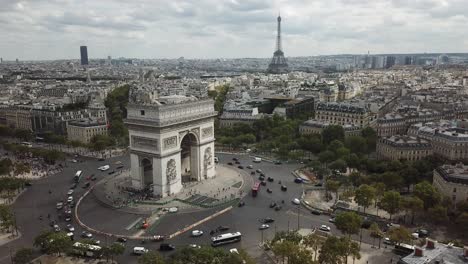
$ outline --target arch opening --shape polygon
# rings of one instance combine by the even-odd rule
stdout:
[[[197,138],[191,132],[183,137],[181,144],[181,176],[182,182],[197,181],[197,177],[196,173],[197,167],[197,157],[196,152],[198,147],[197,144]]]
[[[143,188],[148,188],[152,186],[153,184],[153,165],[151,161],[147,158],[143,158],[141,162],[141,166],[143,171]]]

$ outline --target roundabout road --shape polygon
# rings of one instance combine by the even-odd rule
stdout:
[[[257,197],[252,197],[249,192],[243,199],[245,207],[236,207],[223,214],[203,223],[195,228],[206,232],[203,236],[196,238],[189,237],[190,232],[184,233],[168,241],[178,248],[191,244],[210,245],[210,231],[221,225],[230,227],[230,231],[240,231],[243,235],[241,243],[226,245],[225,248],[243,247],[254,257],[259,257],[262,253],[257,246],[262,238],[262,232],[258,230],[260,218],[270,217],[276,220],[268,229],[263,231],[263,240],[271,239],[276,231],[285,230],[294,230],[298,228],[298,219],[300,228],[318,227],[322,224],[326,224],[332,227],[332,233],[340,234],[333,225],[328,222],[328,217],[323,215],[319,216],[313,215],[306,209],[292,204],[291,199],[301,197],[303,186],[295,183],[291,171],[301,166],[300,164],[287,164],[277,165],[267,162],[253,163],[251,158],[245,155],[218,154],[219,162],[225,164],[232,161],[232,157],[238,157],[241,163],[245,167],[250,164],[262,170],[266,175],[275,178],[273,183],[267,182],[267,186],[262,186]],[[115,167],[114,162],[120,160],[127,169],[129,165],[129,156],[121,157],[116,157],[101,162],[94,159],[87,159],[79,163],[67,162],[67,167],[60,173],[34,182],[32,187],[19,197],[13,207],[18,222],[18,226],[23,236],[19,239],[0,247],[0,263],[10,263],[10,250],[22,247],[32,247],[32,241],[42,230],[50,228],[46,217],[49,212],[53,218],[57,218],[56,202],[62,199],[66,199],[66,193],[72,183],[72,178],[77,170],[82,170],[85,177],[94,173],[99,179],[108,176],[107,172],[98,172],[97,167],[107,164],[111,165],[111,170]],[[129,225],[137,219],[143,216],[123,212],[104,206],[96,201],[90,193],[82,202],[78,210],[80,219],[88,226],[110,233],[131,235],[134,231],[125,230]],[[171,215],[168,221],[161,221],[155,230],[180,229],[221,209],[217,208],[198,212]],[[122,263],[137,263],[137,258],[131,255],[131,250],[134,246],[141,245],[141,241],[128,240],[125,254],[116,259]],[[274,201],[280,204],[282,200],[286,201],[279,212],[269,208],[269,204]],[[108,238],[104,236],[94,235],[103,244],[109,244],[114,242],[116,238]],[[74,194],[75,200],[85,192],[81,187],[84,182],[83,178]],[[143,245],[152,250],[158,250],[159,243],[148,242]],[[76,223],[72,223],[75,227],[75,238],[78,239],[82,230]],[[288,187],[287,192],[281,192],[278,180]],[[365,232],[364,241],[368,242],[372,239]],[[66,222],[59,220],[59,225],[65,228]],[[268,194],[265,188],[270,188],[273,192]],[[44,215],[44,220],[39,220],[39,215]],[[48,189],[52,190],[52,194],[48,194]],[[255,178],[257,181],[258,173]]]

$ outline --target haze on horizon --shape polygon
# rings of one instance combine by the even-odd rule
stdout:
[[[79,59],[79,45],[87,45],[89,58],[122,57],[145,58],[222,58],[271,57],[275,46],[276,20],[279,10],[282,17],[283,49],[286,56],[307,56],[331,54],[395,53],[452,52],[468,52],[468,1],[464,0],[265,0],[131,0],[0,0],[0,56],[7,60],[30,60]]]

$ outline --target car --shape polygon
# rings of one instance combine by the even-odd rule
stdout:
[[[242,207],[245,206],[245,202],[244,201],[240,201],[238,205],[238,207]]]
[[[93,181],[97,180],[97,177],[96,176],[92,176],[91,179],[91,181]]]
[[[65,210],[65,214],[69,215],[73,214],[72,213],[71,209],[67,207]]]
[[[251,171],[251,175],[255,175],[255,171]]]
[[[271,208],[273,208],[277,206],[277,203],[275,202],[271,202],[269,206]]]
[[[172,207],[168,209],[169,214],[170,213],[174,213],[178,212],[178,208],[176,207]]]
[[[86,231],[83,231],[81,234],[82,237],[85,238],[91,238],[94,236],[92,234]]]
[[[115,173],[115,171],[111,171],[107,174],[110,175],[111,175]]]
[[[121,169],[125,166],[122,165],[120,165],[115,168],[117,169]]]
[[[67,195],[71,196],[74,192],[73,188],[72,190],[71,188],[67,193]]]
[[[419,235],[419,237],[424,238],[424,237],[428,237],[430,233],[428,230],[424,229],[420,229],[416,231]]]
[[[74,238],[74,233],[73,232],[69,232],[66,234],[69,238],[70,236],[70,238],[73,242]]]
[[[266,177],[265,176],[265,175],[262,171],[260,174],[260,176]]]
[[[275,208],[275,211],[278,211],[282,209],[283,208],[279,205],[278,204]]]
[[[73,196],[69,196],[67,199],[67,202],[70,203],[73,201]]]
[[[325,225],[321,225],[319,229],[323,231],[330,232],[331,230],[331,228],[329,226]]]
[[[272,182],[275,180],[271,177],[269,177],[268,176],[267,181]]]
[[[237,248],[233,248],[229,250],[230,253],[235,254],[239,254],[239,250],[238,252]]]
[[[268,188],[267,189],[267,193],[272,193],[272,190]]]
[[[231,162],[227,162],[229,163],[227,164],[232,166],[234,164]]]
[[[75,231],[74,227],[70,224],[66,224],[68,225],[66,226],[68,231],[70,232],[74,232]]]
[[[64,220],[67,222],[70,222],[72,218],[71,217],[70,215],[67,215]]]
[[[240,164],[240,162],[239,161],[235,161],[235,164]]]
[[[253,165],[248,165],[247,168],[249,169],[253,169]]]
[[[257,178],[261,181],[264,181],[265,179],[265,177],[263,176],[259,176],[259,178]]]
[[[227,226],[219,226],[217,229],[217,231],[225,231],[229,230],[229,227]]]
[[[60,232],[61,230],[61,229],[56,223],[53,227],[53,228],[55,232]]]
[[[191,236],[194,237],[199,237],[203,235],[203,231],[201,230],[194,230],[191,232]]]
[[[234,158],[236,157],[232,158],[233,161],[238,161],[238,158]]]
[[[292,201],[293,204],[298,205],[300,204],[300,200],[298,198],[294,198]]]
[[[269,228],[270,226],[267,224],[262,224],[259,228],[259,230],[264,230]]]
[[[133,254],[136,255],[142,255],[148,252],[149,250],[143,247],[134,247],[133,250]]]
[[[57,222],[55,220],[51,220],[49,223],[50,227],[54,227],[54,224],[55,226]]]
[[[165,238],[165,236],[163,235],[155,235],[152,237],[152,241],[158,242],[159,241],[163,241]]]
[[[196,249],[198,249],[202,247],[196,244],[189,244],[188,247]]]
[[[303,179],[299,177],[297,178],[295,178],[294,182],[297,183],[303,183]]]
[[[105,161],[105,159],[103,158],[99,158],[98,161]]]
[[[243,169],[245,168],[241,165],[239,165],[238,167],[239,169]]]
[[[110,166],[108,165],[105,165],[98,167],[98,170],[102,171],[106,171],[110,169]]]
[[[63,202],[58,202],[56,205],[56,209],[59,210],[61,210],[63,207]]]
[[[117,240],[117,242],[124,243],[128,242],[127,241],[127,239],[123,237],[118,237]]]
[[[323,186],[323,182],[322,184],[321,182],[314,185],[316,187],[322,187]]]
[[[75,202],[73,201],[69,204],[70,208],[74,208],[75,206]]]
[[[262,181],[259,183],[263,186],[266,186],[266,181]]]
[[[283,185],[281,187],[282,192],[283,191],[287,191],[287,186]]]
[[[75,159],[70,160],[74,163],[77,163],[79,161]]]
[[[273,223],[275,220],[271,218],[267,217],[267,218],[262,219],[259,221],[266,224],[270,223]]]
[[[161,246],[160,247],[159,250],[162,251],[171,251],[175,249],[175,246],[171,244],[163,243],[159,245]]]
[[[390,238],[386,237],[384,239],[383,237],[383,242],[384,244],[391,245],[395,244]]]
[[[311,213],[315,215],[321,215],[321,211],[317,210],[311,210]]]
[[[98,245],[96,246],[100,245],[100,240],[92,239],[91,238],[91,243],[94,245]]]
[[[82,188],[84,189],[89,187],[90,186],[90,182],[86,182],[83,186]]]
[[[70,187],[70,189],[75,189],[77,187],[78,183],[74,182],[76,183],[73,183]]]
[[[282,163],[282,162],[277,160],[277,161],[274,162],[275,165],[281,165]]]
[[[419,233],[415,232],[411,234],[411,237],[414,239],[419,239]]]
[[[123,163],[121,161],[117,161],[113,163],[116,165],[119,165]]]
[[[361,228],[368,229],[369,229],[372,224],[373,223],[375,223],[369,219],[366,217],[365,217],[362,222],[361,224]]]
[[[336,222],[336,218],[334,217],[332,218],[331,219],[330,217],[329,222],[334,223]]]
[[[257,174],[258,173],[262,173],[262,170],[260,169],[256,169]]]
[[[32,186],[32,183],[28,181],[23,184],[28,187]]]

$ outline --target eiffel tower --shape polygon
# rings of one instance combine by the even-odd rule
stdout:
[[[273,53],[273,57],[268,67],[267,72],[269,73],[278,74],[285,73],[289,72],[288,65],[283,53],[282,49],[281,40],[281,16],[278,16],[277,19],[278,24],[277,25],[276,51]]]

